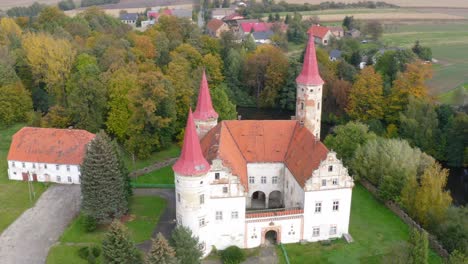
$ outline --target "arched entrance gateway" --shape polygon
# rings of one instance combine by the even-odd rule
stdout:
[[[278,239],[277,235],[278,235],[276,230],[270,230],[265,233],[265,246],[274,245],[276,245],[278,241],[276,240]]]
[[[264,192],[260,191],[257,191],[252,194],[251,203],[251,208],[256,209],[264,209],[266,206],[266,196]]]
[[[268,207],[268,208],[273,209],[278,208],[283,208],[282,195],[280,191],[273,191],[269,194]]]

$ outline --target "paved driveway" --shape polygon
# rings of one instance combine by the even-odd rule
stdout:
[[[79,211],[80,203],[80,185],[55,185],[50,187],[42,195],[34,207],[27,210],[12,224],[0,235],[0,263],[5,264],[44,264],[46,260],[49,249],[57,240],[69,223],[76,215]]]

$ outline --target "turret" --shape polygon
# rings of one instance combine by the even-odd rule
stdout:
[[[218,114],[217,114],[212,105],[212,102],[210,94],[207,80],[206,75],[204,69],[201,81],[196,110],[193,114],[194,119],[198,136],[201,140],[205,136],[207,132],[217,125]]]
[[[296,119],[308,129],[316,138],[318,140],[320,139],[321,115],[322,90],[324,82],[320,76],[317,63],[316,53],[314,39],[313,35],[309,31],[309,38],[304,58],[301,74],[296,78],[297,90]]]
[[[209,240],[207,236],[210,233],[208,229],[208,216],[210,212],[208,207],[209,197],[209,189],[208,174],[210,170],[210,165],[203,155],[196,129],[194,120],[191,109],[190,109],[187,121],[182,149],[180,157],[173,166],[175,177],[176,207],[176,214],[177,224],[189,227],[195,236],[199,237],[200,243],[203,247],[204,255],[208,254],[212,244],[207,243]]]

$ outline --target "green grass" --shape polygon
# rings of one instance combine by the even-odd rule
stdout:
[[[388,209],[374,198],[371,194],[360,185],[356,185],[353,191],[350,226],[349,231],[355,241],[349,245],[343,240],[337,240],[328,245],[323,245],[319,243],[311,243],[306,245],[294,244],[288,244],[284,245],[290,259],[291,263],[382,263],[383,257],[390,253],[392,248],[408,240],[409,234],[409,227],[405,224],[394,214]],[[431,251],[430,254],[430,263],[442,263],[441,258]],[[278,247],[277,252],[280,259],[280,263],[285,263],[283,254]]]
[[[156,152],[152,154],[147,158],[142,160],[138,159],[136,159],[134,163],[132,157],[129,153],[128,153],[124,151],[124,160],[126,165],[130,172],[131,171],[138,170],[158,162],[165,160],[169,158],[178,157],[180,154],[180,147],[176,144],[171,144],[167,149]]]
[[[60,244],[51,248],[47,260],[47,264],[64,263],[82,263],[77,254],[77,250],[82,246],[87,245],[100,245],[105,236],[107,226],[102,226],[95,231],[90,233],[85,231],[82,224],[83,216],[80,215],[70,224],[60,238]],[[151,234],[157,223],[161,214],[166,206],[166,201],[160,197],[154,196],[134,196],[131,201],[130,208],[130,212],[132,219],[125,223],[133,240],[137,243],[140,243],[151,238]]]
[[[7,157],[11,141],[12,135],[24,126],[24,124],[17,124],[6,128],[0,128],[0,234],[4,230],[27,209],[34,205],[35,202],[46,189],[48,184],[40,183],[33,183],[35,198],[30,202],[29,196],[28,185],[26,182],[9,180],[7,172]]]
[[[132,182],[136,183],[155,184],[174,184],[174,174],[171,166],[168,166],[141,176],[132,179]]]
[[[458,87],[445,93],[439,95],[438,98],[439,101],[445,104],[457,105],[461,105],[467,102],[468,102],[468,84],[464,84],[464,85]]]

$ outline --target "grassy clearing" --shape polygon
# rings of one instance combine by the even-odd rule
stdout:
[[[176,144],[172,144],[166,149],[152,154],[146,159],[142,160],[136,159],[134,163],[132,157],[129,153],[128,153],[124,151],[124,160],[126,165],[130,172],[131,171],[138,170],[158,162],[165,160],[169,158],[178,157],[180,154],[180,147]]]
[[[99,228],[95,231],[91,233],[85,231],[82,224],[83,216],[79,215],[68,227],[60,238],[60,244],[51,248],[47,260],[47,264],[72,263],[83,263],[77,254],[77,250],[82,246],[87,245],[100,245],[105,236],[106,228],[105,226]],[[131,220],[125,223],[129,230],[131,237],[136,243],[140,243],[146,240],[150,239],[153,230],[159,220],[160,215],[163,211],[166,205],[166,201],[160,197],[146,196],[134,196],[131,201],[130,208]]]
[[[378,201],[366,190],[361,185],[357,185],[353,190],[350,226],[350,233],[355,241],[349,245],[343,240],[334,241],[331,245],[323,245],[319,243],[311,243],[306,245],[294,244],[290,244],[284,245],[290,259],[291,263],[383,263],[383,259],[391,252],[392,248],[408,240],[409,234],[409,227],[405,224],[394,214]],[[430,263],[442,263],[441,258],[431,251],[430,254]],[[285,263],[283,254],[278,247],[277,252],[280,259],[280,263]]]
[[[12,135],[24,126],[24,124],[17,124],[10,127],[0,129],[0,233],[5,229],[19,216],[27,209],[34,205],[35,202],[46,189],[48,185],[43,183],[33,183],[35,198],[30,202],[29,196],[28,185],[26,182],[18,181],[12,181],[8,179],[7,170],[7,157],[11,141]]]
[[[174,174],[171,166],[167,166],[160,169],[136,178],[132,179],[132,182],[136,183],[153,184],[174,184]]]
[[[462,105],[468,102],[468,84],[465,84],[445,93],[439,95],[438,98],[439,101],[445,104],[456,105]]]

